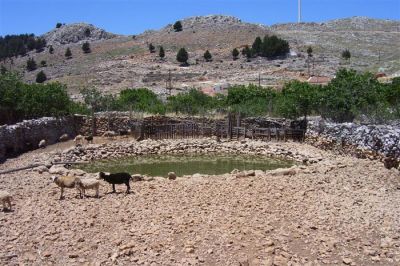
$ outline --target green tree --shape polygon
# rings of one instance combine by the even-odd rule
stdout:
[[[252,48],[254,55],[258,56],[259,55],[261,54],[262,42],[261,38],[260,37],[256,37],[255,41],[253,43]]]
[[[90,43],[88,42],[84,42],[82,45],[82,49],[84,53],[91,53]]]
[[[349,62],[350,62],[351,54],[349,50],[348,49],[344,49],[346,50],[342,51],[342,55],[341,53],[342,58],[348,61]]]
[[[49,53],[52,54],[54,53],[54,49],[52,45],[50,45],[49,48]]]
[[[279,96],[277,106],[278,104],[278,112],[282,115],[287,118],[296,119],[302,115],[306,121],[308,116],[309,116],[315,108],[316,100],[316,95],[317,87],[305,82],[293,81],[286,84],[283,89]]]
[[[177,61],[181,63],[181,65],[188,65],[187,60],[188,62],[189,57],[188,52],[184,49],[186,48],[180,48],[180,49],[177,54]]]
[[[151,113],[160,114],[165,114],[165,107],[162,102],[155,93],[150,90],[146,88],[139,88],[137,89],[128,89],[122,90],[117,100],[118,104],[123,110],[132,110]]]
[[[69,47],[66,49],[65,56],[67,59],[68,59],[72,58],[72,53]]]
[[[176,21],[174,25],[173,24],[173,28],[175,32],[179,32],[182,31],[182,25],[181,21]]]
[[[28,71],[32,71],[37,69],[37,65],[34,59],[30,57],[29,59],[28,57],[26,68]]]
[[[162,59],[164,59],[165,55],[165,52],[163,46],[160,46],[159,51],[159,57]]]
[[[37,73],[36,78],[36,82],[38,83],[42,83],[47,80],[46,73],[45,75],[44,71],[41,71]]]
[[[246,57],[248,62],[249,60],[250,62],[250,60],[253,56],[253,52],[251,48],[248,46],[247,45],[244,49],[244,54]]]
[[[91,33],[91,32],[90,28],[86,28],[84,32],[84,33],[86,37],[90,37]]]
[[[43,59],[40,63],[41,67],[46,67],[47,66],[47,62],[44,60]]]
[[[336,73],[336,77],[325,87],[321,88],[318,112],[324,117],[329,118],[337,122],[352,122],[356,117],[361,115],[365,116],[376,117],[386,110],[383,90],[382,86],[371,73],[366,73],[360,74],[353,70],[341,69]]]
[[[155,48],[151,42],[148,46],[148,48],[150,52],[150,53],[154,53],[155,52]]]
[[[286,56],[289,52],[290,51],[289,44],[286,40],[281,39],[274,35],[270,36],[265,36],[262,43],[261,52],[261,56],[266,57],[270,59],[273,59],[280,56]]]
[[[62,25],[63,24],[59,22],[56,24],[56,28],[60,28]]]
[[[307,49],[307,51],[308,57],[312,57],[313,55],[313,50],[311,46],[310,45]]]
[[[188,92],[182,93],[172,96],[168,97],[167,102],[167,106],[168,110],[177,113],[183,113],[192,115],[199,114],[203,114],[210,110],[214,109],[213,102],[214,104],[213,98],[207,95],[196,89],[192,89]]]
[[[232,54],[233,60],[237,60],[239,55],[239,52],[237,48],[235,48],[232,50]]]
[[[206,61],[207,62],[213,61],[212,60],[212,56],[210,52],[208,51],[210,50],[206,50],[206,51],[203,56]]]
[[[3,65],[1,65],[0,70],[0,74],[3,75],[8,71],[6,67]]]

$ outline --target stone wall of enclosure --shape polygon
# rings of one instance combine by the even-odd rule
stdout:
[[[400,125],[367,125],[352,123],[331,123],[321,119],[316,119],[308,122],[307,139],[308,142],[323,149],[335,150],[340,152],[354,155],[358,157],[374,159],[380,159],[384,156],[400,159]]]
[[[33,120],[28,120],[12,125],[6,125],[0,126],[0,162],[6,159],[6,158],[14,156],[24,152],[38,148],[38,145],[41,140],[46,140],[47,144],[55,144],[63,134],[68,134],[72,139],[75,135],[80,125],[80,121],[79,117],[59,118],[61,119],[45,117]]]

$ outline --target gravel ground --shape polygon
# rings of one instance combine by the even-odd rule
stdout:
[[[132,184],[132,194],[126,195],[124,185],[117,186],[117,194],[104,194],[111,189],[106,183],[101,188],[101,199],[92,197],[78,199],[76,190],[66,190],[65,200],[58,200],[60,191],[50,180],[50,174],[28,170],[0,176],[0,189],[9,191],[14,196],[12,212],[0,212],[0,264],[7,265],[247,265],[400,265],[400,174],[398,170],[386,170],[380,162],[334,155],[305,144],[291,143],[268,144],[322,158],[318,163],[299,167],[289,175],[284,175],[285,171],[256,171],[255,176],[241,177],[231,174],[216,176],[195,175],[190,178],[179,178],[174,181],[157,178],[153,181],[136,182]],[[49,157],[49,149],[27,153],[0,165],[0,170],[15,168]],[[88,191],[91,196],[95,191]]]

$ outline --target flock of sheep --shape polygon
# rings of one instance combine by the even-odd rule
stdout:
[[[61,188],[61,192],[60,199],[63,199],[64,195],[64,188],[76,188],[79,192],[80,197],[86,196],[85,190],[92,189],[96,191],[96,197],[99,197],[100,178],[113,185],[112,186],[113,192],[115,192],[115,184],[125,184],[127,188],[126,193],[130,193],[130,185],[129,183],[132,178],[131,174],[125,173],[106,174],[100,171],[98,179],[94,178],[88,178],[82,179],[78,177],[72,176],[60,176],[62,177],[52,176],[51,178],[53,182]],[[12,210],[12,205],[11,203],[12,197],[10,193],[6,191],[0,190],[0,200],[3,205],[3,210]],[[89,143],[93,143],[93,136],[90,135],[88,136],[77,135],[74,139],[75,146],[84,144],[85,139]],[[44,148],[48,145],[46,140],[41,140],[38,145],[39,148]],[[62,142],[68,140],[69,138],[68,134],[64,134],[58,139]],[[112,135],[111,133],[108,133],[107,136]]]
[[[134,178],[128,173],[123,173],[106,174],[100,171],[98,179],[94,178],[88,178],[82,179],[78,177],[74,176],[59,176],[61,177],[53,176],[51,177],[52,181],[58,186],[60,187],[61,191],[60,200],[64,198],[64,188],[76,188],[79,192],[80,199],[86,196],[86,190],[91,189],[95,190],[97,199],[99,196],[100,179],[107,182],[112,185],[112,192],[115,193],[116,192],[115,187],[116,184],[125,184],[127,188],[126,193],[129,194],[130,192],[130,180]],[[11,194],[6,191],[0,191],[0,200],[3,204],[3,210],[6,211],[6,210],[10,211],[12,210],[12,206],[11,202],[12,198]],[[135,181],[140,181],[139,179]]]

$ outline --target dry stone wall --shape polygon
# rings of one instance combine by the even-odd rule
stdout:
[[[309,142],[321,148],[340,151],[347,153],[352,153],[360,157],[372,157],[375,159],[386,156],[396,158],[400,160],[400,126],[392,125],[364,125],[353,123],[331,123],[321,119],[316,119],[308,123],[307,137]]]
[[[5,160],[8,157],[14,156],[24,152],[38,148],[38,145],[41,140],[46,140],[47,144],[52,144],[56,143],[61,135],[68,134],[72,139],[76,134],[76,128],[80,125],[79,118],[74,117],[62,118],[55,118],[45,117],[40,119],[28,120],[12,125],[6,125],[0,126],[0,162]]]

